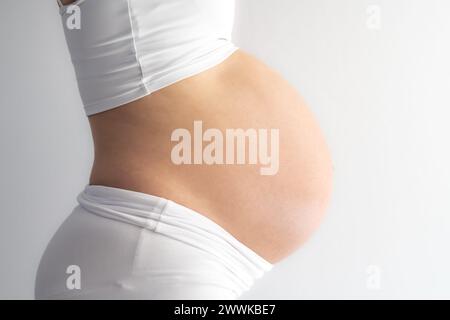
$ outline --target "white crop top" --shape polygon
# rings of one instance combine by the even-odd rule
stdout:
[[[220,63],[233,53],[238,48],[230,41],[234,17],[234,0],[79,0],[70,5],[59,5],[67,42],[74,67],[82,100],[87,116],[114,108],[142,97],[176,82],[199,73]],[[67,21],[73,21],[79,17],[79,28],[69,28]]]

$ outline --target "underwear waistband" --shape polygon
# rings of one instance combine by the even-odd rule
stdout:
[[[207,252],[219,260],[238,278],[243,290],[250,288],[256,279],[262,277],[264,273],[271,270],[273,265],[237,239],[222,227],[207,217],[193,210],[167,199],[148,194],[122,189],[104,186],[88,185],[79,195],[77,199],[81,207],[90,212],[101,216],[137,226],[149,230],[160,233],[198,248]]]

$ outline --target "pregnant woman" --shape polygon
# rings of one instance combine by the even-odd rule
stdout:
[[[37,299],[236,299],[276,263],[291,254],[305,242],[318,225],[327,207],[331,191],[332,165],[324,138],[312,114],[294,88],[263,63],[236,47],[231,41],[234,6],[233,0],[62,0],[58,3],[86,114],[90,123],[95,149],[95,156],[89,183],[78,197],[78,205],[54,235],[43,256],[37,273],[35,293]]]

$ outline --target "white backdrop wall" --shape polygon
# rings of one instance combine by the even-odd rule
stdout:
[[[252,53],[283,74],[306,98],[326,134],[333,154],[335,171],[335,189],[330,210],[322,226],[308,244],[278,265],[249,292],[243,298],[255,299],[370,298],[450,298],[450,96],[450,21],[448,17],[450,2],[443,0],[237,0],[234,36],[239,47]],[[89,127],[83,112],[55,1],[3,0],[0,15],[0,262],[0,299],[31,299],[37,265],[49,238],[75,205],[75,198],[87,182],[93,155]]]

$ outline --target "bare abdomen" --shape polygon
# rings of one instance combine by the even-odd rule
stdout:
[[[332,169],[330,157],[323,137],[313,116],[295,90],[276,73],[251,56],[239,50],[219,66],[159,91],[130,104],[90,117],[95,143],[95,160],[91,177],[91,184],[105,185],[157,195],[182,204],[207,216],[221,225],[242,242],[271,262],[277,262],[291,253],[303,243],[317,226],[326,208],[330,194]],[[235,134],[234,158],[229,154],[230,132]],[[244,150],[238,141],[239,134],[245,134]],[[190,146],[190,155],[185,153],[186,147]],[[185,137],[189,133],[190,145]]]

